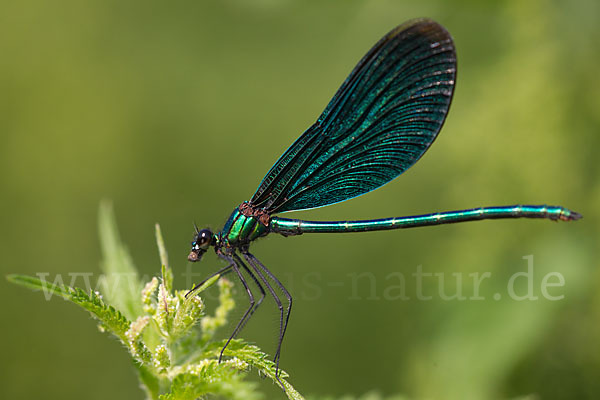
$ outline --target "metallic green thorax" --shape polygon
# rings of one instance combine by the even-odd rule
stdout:
[[[256,216],[248,216],[243,214],[238,207],[233,211],[222,230],[217,235],[218,247],[232,248],[243,247],[259,237],[266,235],[269,231],[267,226],[263,225]]]

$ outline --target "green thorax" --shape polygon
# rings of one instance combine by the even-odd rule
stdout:
[[[226,247],[238,247],[246,245],[259,237],[266,235],[269,231],[268,227],[262,224],[259,220],[257,216],[248,216],[243,214],[239,207],[234,209],[223,228],[218,235],[218,241],[221,246]]]

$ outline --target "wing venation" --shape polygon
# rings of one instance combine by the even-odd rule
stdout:
[[[313,208],[335,203],[364,194],[387,183],[412,166],[425,152],[434,141],[444,122],[451,102],[456,78],[456,56],[453,42],[448,32],[434,21],[423,19],[409,22],[396,28],[386,35],[365,55],[342,85],[319,118],[279,159],[265,177],[250,202],[253,206],[262,208],[271,213]]]

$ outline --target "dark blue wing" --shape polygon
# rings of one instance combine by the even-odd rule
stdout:
[[[342,85],[317,121],[281,156],[265,177],[251,200],[251,204],[272,213],[319,207],[349,199],[373,190],[392,180],[414,164],[425,152],[435,139],[443,124],[451,102],[456,76],[456,56],[452,38],[446,30],[434,21],[423,19],[409,22],[398,27],[386,35],[365,55]]]

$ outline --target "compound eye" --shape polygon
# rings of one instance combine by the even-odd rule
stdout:
[[[212,232],[208,229],[204,229],[199,232],[198,232],[196,240],[194,244],[193,245],[199,249],[207,249],[210,245],[212,241],[213,236]]]

